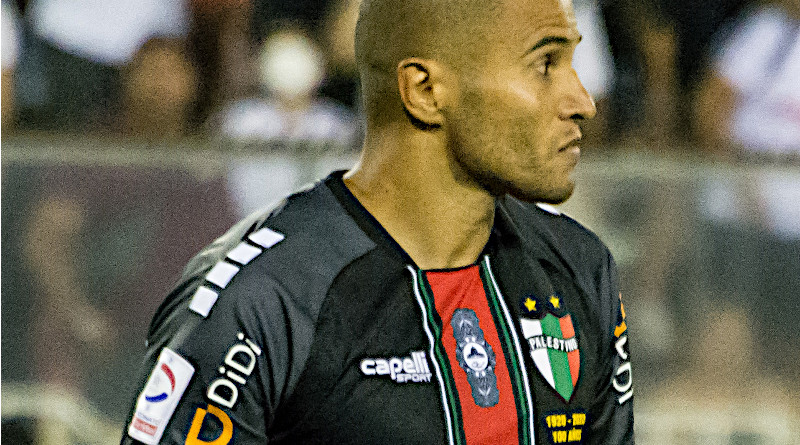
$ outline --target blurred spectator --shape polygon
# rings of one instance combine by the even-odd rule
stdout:
[[[76,132],[106,130],[113,126],[119,110],[121,82],[120,68],[129,62],[142,44],[154,36],[183,36],[187,31],[188,17],[185,0],[31,0],[25,11],[27,33],[20,63],[17,87],[17,96],[20,115],[20,125],[30,129],[61,130]]]
[[[139,365],[139,358],[129,357],[131,351],[143,350],[142,336],[159,302],[156,297],[167,292],[186,260],[236,219],[222,178],[174,168],[120,165],[118,156],[112,163],[52,162],[38,163],[4,162],[2,181],[4,193],[2,216],[3,229],[2,284],[3,325],[2,348],[3,383],[33,382],[90,400],[105,415],[120,418],[124,413],[130,378]]]
[[[350,59],[353,45],[353,37],[358,10],[359,0],[254,0],[253,29],[255,39],[260,42],[277,31],[288,26],[302,31],[326,53],[326,75],[319,88],[319,94],[343,104],[353,109],[359,106],[358,78],[355,68],[354,57]]]
[[[147,139],[172,139],[186,136],[190,129],[190,114],[196,98],[197,86],[197,75],[184,50],[184,41],[180,39],[168,39],[158,37],[145,42],[122,71],[122,114],[120,124],[122,134]]]
[[[318,90],[324,78],[325,60],[320,48],[297,28],[287,28],[275,32],[264,42],[259,60],[259,76],[262,93],[256,96],[235,101],[224,106],[209,122],[212,134],[246,144],[302,144],[321,147],[354,148],[358,131],[355,117],[347,107],[318,95]]]
[[[361,0],[333,0],[322,27],[323,35],[320,40],[321,46],[326,54],[328,65],[327,75],[320,88],[320,94],[339,102],[353,109],[361,109],[359,76],[355,60],[354,37],[359,8]]]
[[[15,5],[8,1],[2,0],[2,37],[0,40],[2,44],[2,130],[7,131],[12,129],[16,113],[13,94],[15,75],[19,56],[20,44],[19,16]]]
[[[689,0],[653,0],[657,5],[660,18],[671,31],[674,41],[674,56],[673,61],[675,77],[672,81],[676,98],[677,112],[675,124],[677,130],[689,139],[693,139],[691,113],[692,107],[691,96],[709,63],[707,55],[709,47],[712,43],[713,36],[729,22],[736,19],[747,5],[752,4],[755,0],[707,0],[700,2]]]
[[[191,15],[190,27],[188,35],[190,59],[198,71],[198,94],[195,108],[192,114],[192,123],[203,123],[220,105],[243,97],[250,93],[255,82],[254,54],[255,42],[251,30],[253,15],[253,0],[189,0]]]
[[[732,31],[723,34],[714,53],[714,62],[698,90],[694,118],[705,147],[709,153],[721,158],[785,162],[800,161],[800,41],[800,3],[795,0],[776,0],[761,4],[744,14]],[[749,179],[745,194],[756,205],[749,205],[741,200],[731,200],[730,183],[718,178],[709,180],[705,189],[710,203],[716,203],[706,209],[711,218],[723,222],[740,221],[743,214],[755,212],[762,228],[784,240],[800,240],[800,186],[792,175],[786,175],[777,170],[762,173]]]
[[[279,29],[289,27],[304,30],[309,33],[308,37],[317,42],[324,40],[325,21],[331,10],[336,7],[340,0],[253,0],[253,32],[256,40],[263,41]]]
[[[319,90],[325,79],[325,55],[319,45],[300,28],[289,26],[273,32],[262,44],[258,60],[259,88],[257,94],[227,103],[210,118],[206,125],[213,137],[258,149],[284,147],[290,147],[294,153],[275,151],[267,159],[234,159],[229,166],[228,186],[239,213],[243,216],[284,196],[304,181],[314,179],[298,165],[294,158],[300,149],[322,156],[357,150],[360,140],[360,127],[354,113],[346,105],[320,95]]]
[[[224,105],[259,94],[261,89],[258,61],[263,42],[276,32],[290,27],[301,32],[325,53],[325,75],[317,88],[317,95],[331,99],[352,109],[358,106],[358,79],[352,54],[353,36],[359,0],[225,0],[221,1],[201,0],[190,0],[192,23],[189,35],[191,60],[199,69],[199,94],[194,116],[198,122],[204,122]]]
[[[721,35],[713,52],[713,62],[707,75],[698,90],[694,116],[701,140],[710,153],[720,156],[772,159],[800,160],[800,2],[792,0],[768,2],[746,12],[731,31]]]
[[[647,430],[658,432],[650,437],[636,437],[650,443],[671,444],[785,444],[796,443],[800,414],[796,386],[765,369],[763,363],[769,360],[755,339],[757,335],[751,315],[745,308],[725,301],[708,302],[701,312],[683,322],[691,332],[687,348],[677,360],[680,364],[681,372],[656,390],[647,402],[655,418]]]
[[[91,301],[84,282],[79,277],[80,266],[75,264],[75,258],[80,250],[78,235],[85,229],[86,211],[78,202],[53,196],[41,199],[33,208],[28,229],[24,236],[26,266],[37,273],[36,281],[39,286],[38,300],[35,306],[37,315],[32,327],[37,337],[33,357],[40,382],[60,388],[80,391],[83,381],[78,358],[86,347],[90,353],[101,360],[99,352],[106,352],[117,340],[117,333],[110,318]]]
[[[644,45],[644,34],[649,25],[647,18],[653,15],[651,2],[636,0],[598,0],[605,25],[607,30],[609,47],[613,58],[614,73],[613,77],[614,81],[607,110],[607,128],[608,138],[613,141],[623,140],[638,132],[645,120],[646,84],[647,72]]]
[[[770,366],[800,377],[800,342],[796,330],[796,321],[800,315],[795,292],[800,286],[800,181],[795,166],[800,157],[800,10],[800,4],[795,0],[764,2],[747,10],[731,29],[718,35],[708,75],[701,83],[696,97],[694,118],[705,149],[719,160],[741,160],[774,163],[766,168],[755,169],[745,177],[721,173],[704,178],[698,202],[705,221],[705,244],[710,256],[723,260],[710,264],[715,280],[710,283],[716,292],[753,309],[753,318],[763,322],[773,340],[762,346],[764,351],[774,356]],[[742,264],[753,264],[757,266],[745,269]]]
[[[713,35],[723,26],[738,15],[742,8],[754,0],[709,0],[701,3],[685,0],[599,0],[606,25],[615,66],[614,87],[611,95],[608,132],[613,141],[633,144],[638,147],[641,142],[656,143],[655,148],[678,147],[694,138],[691,117],[691,96],[708,63],[706,54]]]

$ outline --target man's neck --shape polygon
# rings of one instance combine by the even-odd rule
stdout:
[[[494,219],[494,198],[476,184],[455,177],[452,173],[448,161],[416,147],[394,147],[388,150],[384,149],[381,156],[371,156],[367,148],[360,164],[345,176],[345,184],[351,192],[417,264],[421,269],[438,269],[462,267],[475,262],[488,241]]]

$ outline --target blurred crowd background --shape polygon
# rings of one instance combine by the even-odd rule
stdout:
[[[363,130],[352,41],[359,0],[2,0],[2,437],[13,444],[113,444],[123,427],[150,318],[189,258],[238,219],[336,168],[347,168],[357,157]],[[574,0],[582,40],[573,64],[598,105],[598,118],[585,125],[585,150],[576,194],[562,209],[600,234],[618,259],[632,342],[638,442],[644,444],[796,444],[800,435],[800,131],[800,0]]]

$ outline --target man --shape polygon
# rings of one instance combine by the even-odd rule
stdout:
[[[366,0],[362,6],[356,38],[367,123],[363,157],[349,173],[338,172],[267,213],[243,221],[190,262],[182,282],[160,308],[151,327],[146,368],[123,442],[166,443],[423,443],[427,444],[520,443],[632,443],[632,383],[625,325],[613,259],[599,240],[573,220],[524,202],[562,203],[574,190],[570,173],[579,158],[580,120],[592,117],[596,110],[569,63],[579,37],[569,0],[405,0]]]

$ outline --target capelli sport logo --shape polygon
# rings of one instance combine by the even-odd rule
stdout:
[[[360,366],[361,373],[366,376],[387,376],[393,381],[400,383],[426,383],[430,382],[432,375],[428,365],[426,355],[424,351],[412,351],[408,357],[374,358],[366,358],[361,361]]]

